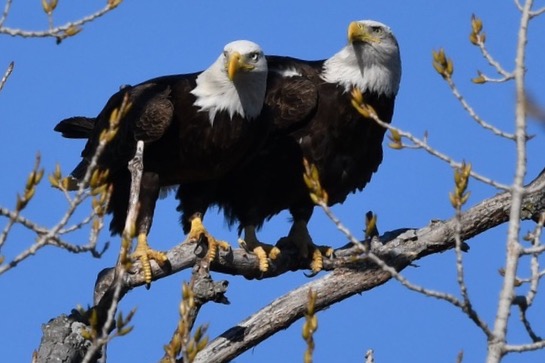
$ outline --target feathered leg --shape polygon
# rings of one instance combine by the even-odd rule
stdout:
[[[318,273],[323,268],[323,258],[325,257],[330,258],[333,254],[333,249],[329,246],[318,246],[314,244],[308,230],[307,225],[313,210],[313,206],[303,206],[305,207],[290,208],[290,211],[293,217],[293,222],[288,235],[281,240],[278,244],[291,243],[297,247],[300,257],[306,259],[311,258],[310,267],[313,273]]]
[[[217,188],[217,181],[204,181],[193,183],[183,183],[178,189],[176,198],[181,202],[176,209],[182,213],[181,218],[181,222],[184,231],[187,235],[187,241],[198,241],[202,237],[206,237],[208,245],[207,257],[210,262],[216,257],[218,248],[225,250],[229,250],[230,246],[227,242],[216,240],[205,228],[202,221],[205,213],[211,204],[211,197],[215,195]]]

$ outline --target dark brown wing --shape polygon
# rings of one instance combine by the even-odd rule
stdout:
[[[56,131],[62,132],[63,136],[77,138],[87,137],[88,140],[82,152],[84,163],[89,161],[94,154],[99,143],[102,131],[109,128],[111,115],[114,110],[120,107],[125,93],[128,93],[131,106],[126,116],[122,118],[118,132],[112,141],[107,146],[99,162],[100,167],[107,168],[112,171],[126,167],[126,163],[133,155],[137,139],[147,143],[154,141],[161,137],[170,124],[172,118],[173,106],[169,100],[170,88],[162,84],[151,82],[132,87],[128,86],[111,96],[106,105],[95,119],[80,117],[70,118],[62,121],[55,127]],[[85,173],[85,169],[79,165],[74,177],[79,178]]]
[[[178,209],[182,212],[182,221],[197,211],[203,213],[210,205],[215,204],[222,208],[230,225],[239,222],[243,225],[251,224],[259,226],[269,217],[289,207],[290,201],[297,195],[303,192],[308,195],[307,189],[302,182],[303,167],[301,150],[293,133],[303,132],[316,113],[319,99],[318,93],[320,62],[316,62],[311,65],[293,58],[283,57],[267,57],[269,68],[264,109],[258,121],[272,124],[272,129],[266,141],[254,152],[247,155],[238,167],[224,177],[206,186],[202,183],[184,184],[180,186],[177,196],[181,203]]]
[[[305,62],[291,57],[271,56],[267,56],[268,66],[269,70],[267,82],[267,92],[265,100],[266,110],[271,113],[267,116],[264,112],[264,117],[272,117],[275,131],[286,132],[291,132],[305,126],[316,109],[318,102],[318,92],[317,88],[321,81],[319,77],[319,73],[324,61]]]
[[[102,110],[96,118],[75,117],[64,120],[55,126],[55,130],[62,133],[64,137],[79,138],[89,138],[82,152],[82,160],[70,174],[76,182],[82,180],[99,143],[101,133],[110,126],[110,118],[113,111],[121,106],[124,96],[128,93],[131,106],[127,113],[120,121],[118,132],[108,144],[98,162],[98,168],[109,170],[109,181],[114,187],[109,209],[114,215],[112,220],[111,227],[112,232],[118,233],[123,229],[127,206],[130,182],[130,175],[127,169],[127,163],[134,155],[137,140],[142,140],[147,144],[152,143],[162,137],[170,125],[173,112],[173,106],[169,98],[171,91],[170,85],[180,81],[184,78],[180,76],[169,76],[145,82],[136,86],[127,86],[112,95]]]
[[[171,91],[170,86],[158,85],[154,83],[143,84],[134,88],[130,92],[130,99],[134,109],[131,110],[129,115],[134,121],[134,136],[135,140],[141,140],[147,143],[155,141],[161,138],[171,123],[174,111],[174,107],[170,99]]]
[[[318,94],[316,84],[305,78],[296,76],[287,78],[273,75],[269,80],[269,90],[266,96],[265,104],[273,123],[274,131],[279,132],[290,132],[305,125],[316,108],[318,100]]]

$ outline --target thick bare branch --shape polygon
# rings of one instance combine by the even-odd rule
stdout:
[[[305,315],[308,303],[308,293],[309,289],[316,293],[315,311],[319,311],[358,292],[365,291],[385,282],[389,279],[389,275],[378,268],[369,268],[362,270],[341,268],[320,279],[304,285],[277,299],[258,312],[234,327],[226,331],[213,341],[201,352],[197,356],[195,362],[228,362],[243,352],[251,348],[275,333],[287,327]]]
[[[358,293],[371,289],[388,281],[392,276],[380,268],[362,259],[354,259],[353,256],[363,256],[361,249],[350,245],[336,251],[336,258],[324,260],[324,270],[336,270],[327,276],[293,292],[294,301],[288,304],[297,305],[284,310],[284,315],[275,317],[275,325],[259,324],[262,328],[251,325],[255,320],[255,316],[227,332],[214,341],[213,345],[203,351],[199,359],[206,361],[213,350],[211,347],[236,344],[220,354],[225,357],[231,356],[235,350],[239,354],[281,329],[285,328],[302,316],[306,308],[308,287],[312,287],[322,297],[317,303],[318,310]],[[428,255],[454,248],[456,231],[456,220],[452,219],[447,221],[436,222],[417,230],[409,230],[401,234],[397,231],[387,233],[380,238],[389,243],[372,243],[373,253],[399,272],[413,261]],[[270,271],[263,275],[259,270],[259,262],[255,256],[241,249],[236,249],[229,252],[221,252],[211,266],[212,270],[234,275],[241,275],[251,278],[268,278],[290,271],[306,268],[309,264],[300,260],[296,251],[283,251],[282,255],[272,263]],[[511,204],[511,193],[506,192],[485,200],[460,215],[460,237],[466,240],[500,224],[508,221]],[[183,243],[167,252],[170,265],[170,270],[163,270],[156,264],[152,263],[154,279],[159,279],[195,265],[197,258],[195,249],[201,248],[194,243]],[[525,190],[521,211],[521,219],[531,219],[537,221],[545,209],[545,169]],[[114,269],[107,269],[99,274],[95,288],[95,305],[104,305],[110,297],[115,275]],[[124,274],[120,287],[119,300],[131,289],[146,284],[140,270],[140,265],[137,261],[129,273]],[[291,300],[284,296],[272,305]],[[263,309],[257,316],[266,316]],[[224,337],[237,337],[232,341]]]
[[[390,275],[376,266],[363,262],[356,268],[339,268],[322,278],[307,284],[278,299],[236,326],[226,331],[213,341],[197,357],[196,363],[209,361],[222,362],[228,361],[257,344],[278,331],[284,329],[303,316],[307,302],[307,295],[310,288],[317,293],[316,309],[321,310],[337,302],[382,284],[390,279]],[[424,256],[454,247],[455,229],[456,220],[454,219],[444,222],[437,222],[418,230],[405,233],[382,246],[373,245],[373,252],[398,271],[408,266],[411,262]],[[461,215],[461,237],[465,240],[508,220],[510,207],[510,193],[504,193],[484,201]],[[522,219],[535,219],[545,207],[545,173],[544,172],[528,187],[524,202]],[[332,261],[324,262],[324,268],[330,268]]]
[[[218,257],[211,266],[211,270],[234,275],[240,275],[250,278],[268,278],[280,275],[288,271],[295,271],[306,267],[305,261],[301,261],[296,252],[284,251],[275,261],[271,261],[271,269],[266,273],[259,272],[258,258],[242,249],[234,249],[229,252],[220,252]],[[509,220],[510,193],[502,193],[486,200],[471,208],[461,215],[461,237],[466,241],[472,237]],[[418,239],[419,243],[412,245],[403,240],[401,247],[413,260],[432,253],[441,252],[454,247],[454,219],[444,222],[435,222],[414,232],[414,237]],[[171,266],[169,270],[163,270],[156,264],[152,262],[152,267],[154,279],[160,279],[184,269],[192,267],[197,259],[194,252],[196,245],[192,243],[183,243],[166,252]],[[532,183],[527,186],[524,199],[521,218],[538,220],[541,211],[545,209],[545,173],[542,172]],[[324,269],[329,270],[346,265],[346,257],[353,255],[356,251],[352,249],[336,250],[336,258],[324,260]],[[144,284],[143,276],[139,273],[140,264],[135,261],[132,272],[127,276],[126,287],[127,291],[131,289]],[[112,269],[106,269],[99,275],[95,292],[95,303],[100,299],[112,275]],[[381,240],[390,239],[391,233],[381,237]],[[384,248],[390,249],[394,245],[390,241]]]

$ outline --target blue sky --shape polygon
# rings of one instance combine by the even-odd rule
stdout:
[[[475,13],[483,19],[489,50],[509,70],[513,68],[519,15],[512,1],[483,0],[478,2],[386,1],[272,1],[186,2],[171,0],[156,2],[133,0],[85,27],[82,33],[56,46],[54,39],[25,39],[0,36],[0,74],[12,60],[16,68],[0,95],[0,165],[2,169],[1,207],[14,207],[16,193],[21,191],[38,151],[48,174],[60,162],[66,174],[79,161],[82,141],[62,139],[52,128],[61,119],[76,115],[95,116],[121,84],[134,84],[159,75],[194,72],[210,66],[228,41],[245,38],[259,43],[266,53],[313,59],[328,58],[346,43],[346,28],[351,20],[375,19],[390,25],[396,35],[402,51],[403,75],[394,118],[395,125],[420,137],[427,130],[430,144],[456,159],[470,161],[476,171],[508,184],[513,180],[515,162],[513,142],[498,139],[477,126],[464,112],[431,66],[431,51],[443,46],[454,61],[454,77],[462,92],[485,120],[509,132],[513,130],[514,83],[477,86],[468,81],[480,70],[495,77],[476,47],[468,42],[471,13]],[[315,362],[362,362],[366,349],[375,349],[376,362],[453,362],[461,349],[466,362],[483,361],[486,354],[486,338],[460,311],[445,303],[410,292],[393,280],[385,285],[335,305],[318,314],[319,329],[315,336]],[[90,305],[96,274],[116,261],[118,240],[103,233],[101,241],[111,240],[111,247],[101,260],[48,247],[0,278],[1,303],[0,356],[7,362],[28,362],[41,337],[41,324],[79,304]],[[381,232],[402,227],[423,227],[433,219],[446,219],[454,215],[447,194],[453,188],[451,168],[421,151],[386,149],[384,163],[367,188],[333,211],[359,237],[367,209],[378,213]],[[142,288],[132,292],[121,302],[124,313],[137,306],[133,333],[110,343],[109,362],[150,362],[159,360],[177,322],[182,281],[190,279],[187,271],[155,283],[149,291]],[[216,336],[281,295],[310,280],[300,271],[265,281],[248,281],[243,278],[213,274],[216,279],[228,279],[230,306],[206,305],[201,311],[198,323],[209,323],[209,336]],[[501,226],[470,241],[471,250],[465,257],[469,289],[475,307],[492,326],[501,279],[497,271],[504,263],[506,226]],[[306,345],[300,335],[303,322],[298,322],[235,360],[239,362],[301,362]],[[405,276],[428,287],[457,293],[453,251],[427,257],[404,271]],[[545,28],[545,15],[530,24],[528,52],[528,91],[539,104],[545,104],[545,98],[540,92],[545,83],[543,35]],[[150,238],[153,247],[166,250],[183,240],[173,195],[159,202]],[[24,215],[43,225],[53,225],[67,208],[63,196],[44,183]],[[28,4],[15,1],[5,26],[42,30],[48,22],[38,1]],[[309,228],[317,244],[345,245],[345,239],[317,208]],[[61,2],[55,13],[57,25],[102,8],[104,1]],[[545,166],[540,162],[543,128],[531,123],[528,130],[537,136],[529,143],[528,182]],[[32,243],[32,236],[17,228],[1,252],[8,260]],[[266,225],[260,236],[271,243],[288,232],[287,213],[283,213]],[[210,212],[205,221],[210,233],[234,243],[237,233],[226,228],[222,217]],[[498,192],[472,180],[469,206]],[[545,351],[506,357],[505,362],[545,362]],[[512,343],[528,342],[515,316],[508,332]],[[538,295],[537,307],[529,314],[536,324],[545,318],[542,295]],[[84,242],[86,234],[78,232],[71,241]],[[522,263],[519,275],[528,276],[528,266]],[[525,223],[523,233],[532,226]]]

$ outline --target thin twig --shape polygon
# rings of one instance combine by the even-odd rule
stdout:
[[[47,13],[48,23],[48,27],[50,31],[55,28],[54,27],[53,12],[52,11],[48,12]]]
[[[22,216],[18,213],[7,208],[0,207],[0,216],[4,216],[10,219],[16,220],[15,222],[20,224],[27,228],[36,232],[37,233],[46,233],[47,229],[39,226],[34,222]],[[3,243],[4,239],[0,237],[0,247]]]
[[[77,28],[98,18],[104,15],[115,8],[108,4],[104,8],[90,15],[86,16],[79,20],[73,22],[69,22],[61,26],[56,27],[48,30],[38,31],[29,31],[25,30],[6,27],[0,27],[0,34],[5,34],[13,36],[19,36],[27,38],[30,37],[36,38],[45,37],[57,37],[61,36],[69,29]]]
[[[520,317],[521,321],[527,332],[530,338],[534,342],[538,342],[542,340],[544,340],[536,334],[533,329],[530,322],[527,318],[527,315],[528,307],[525,302],[522,304],[518,305],[520,313]],[[517,300],[516,298],[515,301]]]
[[[58,237],[61,231],[66,231],[66,226],[78,207],[88,198],[90,194],[87,189],[88,184],[102,154],[109,140],[105,137],[101,137],[94,154],[89,164],[84,177],[79,186],[78,190],[73,198],[69,198],[68,203],[68,209],[57,224],[49,229],[39,228],[31,228],[38,236],[36,242],[7,263],[0,265],[0,275],[16,266],[20,262],[33,255],[40,249],[47,245],[65,247],[72,252],[91,251],[94,256],[100,256],[102,252],[96,251],[95,245],[97,240],[92,232],[91,238],[88,245],[80,248],[73,245],[69,245],[63,246]],[[114,132],[118,126],[121,119],[126,112],[130,104],[128,94],[125,94],[122,103],[110,119],[110,125],[109,132]],[[17,221],[23,221],[30,227],[34,226],[32,223],[15,215]],[[0,237],[0,241],[4,240],[5,231]],[[5,213],[13,218],[14,213]],[[61,182],[59,182],[59,188],[64,189]],[[0,215],[6,210],[0,209]],[[13,222],[8,222],[8,233],[10,228],[9,224]]]
[[[0,91],[2,90],[7,80],[11,74],[14,68],[14,63],[12,60],[8,66],[8,67],[0,81]]]
[[[513,345],[506,344],[504,347],[504,351],[507,352],[518,352],[516,353],[532,351],[543,349],[545,348],[545,340],[529,344]]]
[[[537,294],[540,276],[539,253],[533,253],[531,259],[530,263],[531,271],[530,287],[526,296],[526,300],[527,308],[531,306]],[[541,233],[543,226],[545,222],[545,213],[542,213],[540,218],[534,230],[532,241],[533,248],[540,247],[540,241]]]
[[[523,255],[527,255],[540,254],[544,252],[545,252],[545,245],[541,245],[537,247],[535,247],[523,248],[520,252],[521,256]]]
[[[500,63],[493,58],[486,48],[485,44],[479,36],[476,43],[479,48],[484,58],[486,59],[490,66],[494,68],[498,74],[502,76],[502,79],[493,80],[486,78],[487,81],[503,82],[508,81],[514,79],[514,73],[508,72],[502,67]]]
[[[473,322],[484,332],[488,339],[492,338],[492,333],[485,321],[481,320],[477,313],[472,308],[472,307],[465,304],[453,295],[428,289],[410,282],[394,269],[386,264],[384,262],[381,258],[370,252],[367,257],[385,271],[391,274],[393,278],[394,278],[404,286],[413,291],[418,292],[424,295],[446,301],[457,307],[470,317]]]
[[[544,13],[545,13],[545,7],[543,7],[539,9],[534,11],[530,12],[530,16],[531,18],[536,17]]]
[[[523,284],[527,283],[531,283],[533,276],[529,278],[519,278],[517,279],[518,283]],[[538,278],[543,278],[541,277],[545,276],[545,270],[543,270],[538,273]]]
[[[511,190],[512,200],[507,238],[506,253],[506,259],[504,271],[503,285],[500,294],[493,332],[493,339],[489,339],[488,346],[487,363],[499,363],[506,351],[506,340],[508,321],[511,310],[511,306],[515,292],[516,273],[520,256],[521,246],[519,242],[521,207],[524,194],[524,188],[523,184],[526,171],[526,144],[527,140],[526,123],[525,78],[525,62],[527,38],[527,29],[530,18],[530,12],[533,0],[527,0],[523,9],[518,36],[517,53],[515,61],[516,104],[515,117],[516,159],[515,176]]]
[[[339,218],[335,216],[335,215],[332,211],[327,205],[324,201],[319,201],[318,205],[321,207],[328,217],[336,226],[338,230],[346,236],[349,241],[356,246],[359,246],[363,251],[365,248],[364,244],[359,241],[350,231],[347,227],[343,225]]]
[[[93,219],[92,215],[86,217],[77,223],[59,230],[59,235],[68,234],[77,230],[79,230],[90,223]]]
[[[9,213],[9,219],[0,236],[0,247],[3,246],[11,229],[15,224],[19,218],[21,212],[24,207],[20,206],[18,201],[13,213]],[[35,175],[39,172],[41,159],[41,155],[37,153],[34,166],[31,175]],[[26,189],[28,186],[28,180],[27,182],[27,186],[25,186],[25,195],[26,193]],[[20,197],[18,193],[17,200],[19,201],[21,197]]]
[[[463,164],[462,162],[458,162],[428,145],[427,141],[419,139],[408,132],[404,131],[381,120],[375,112],[372,112],[369,116],[381,126],[397,134],[401,137],[408,139],[418,147],[423,149],[430,154],[449,164],[453,168],[460,168]],[[503,191],[509,191],[510,187],[507,185],[499,183],[494,180],[477,173],[471,169],[470,175],[475,179]]]
[[[493,78],[488,76],[481,72],[479,72],[479,77],[481,77],[485,82],[492,83],[504,83],[514,78],[511,77],[507,78],[503,77],[499,78]]]
[[[465,313],[480,327],[481,327],[487,336],[489,336],[490,332],[487,327],[477,314],[472,305],[465,280],[463,260],[462,241],[461,235],[462,233],[462,228],[461,219],[462,215],[460,207],[456,208],[455,221],[455,249],[456,261],[457,281],[463,301],[463,306],[460,306]]]
[[[351,232],[340,223],[326,203],[320,201],[318,204],[324,211],[329,218],[335,223],[340,231],[344,233],[349,240],[357,246],[361,246],[362,250],[366,252],[364,256],[380,267],[407,288],[413,291],[418,292],[427,296],[434,297],[441,300],[444,300],[459,308],[471,318],[477,326],[481,328],[488,338],[492,336],[490,330],[487,325],[478,315],[473,309],[467,296],[467,290],[464,296],[464,301],[461,301],[453,295],[428,289],[410,282],[393,268],[387,264],[378,256],[371,251],[367,251],[363,244],[357,240]],[[461,233],[461,228],[457,234],[459,240]],[[461,240],[460,242],[460,252],[461,250]]]
[[[120,268],[116,279],[114,283],[115,288],[113,296],[112,302],[107,312],[107,318],[104,324],[99,337],[93,342],[87,351],[81,362],[82,363],[89,363],[99,349],[101,349],[107,344],[110,339],[109,331],[113,326],[115,320],[115,316],[120,299],[121,295],[122,288],[122,284],[121,282],[124,276],[125,272],[125,268]]]
[[[6,20],[10,10],[12,2],[12,0],[7,0],[5,5],[4,10],[0,19],[0,28],[2,27],[5,21]]]
[[[446,78],[447,83],[453,94],[460,103],[464,109],[475,122],[477,122],[480,126],[498,136],[503,137],[510,140],[514,140],[514,135],[509,133],[504,132],[483,120],[479,116],[475,111],[469,104],[462,95],[459,91],[454,82],[451,78]]]

